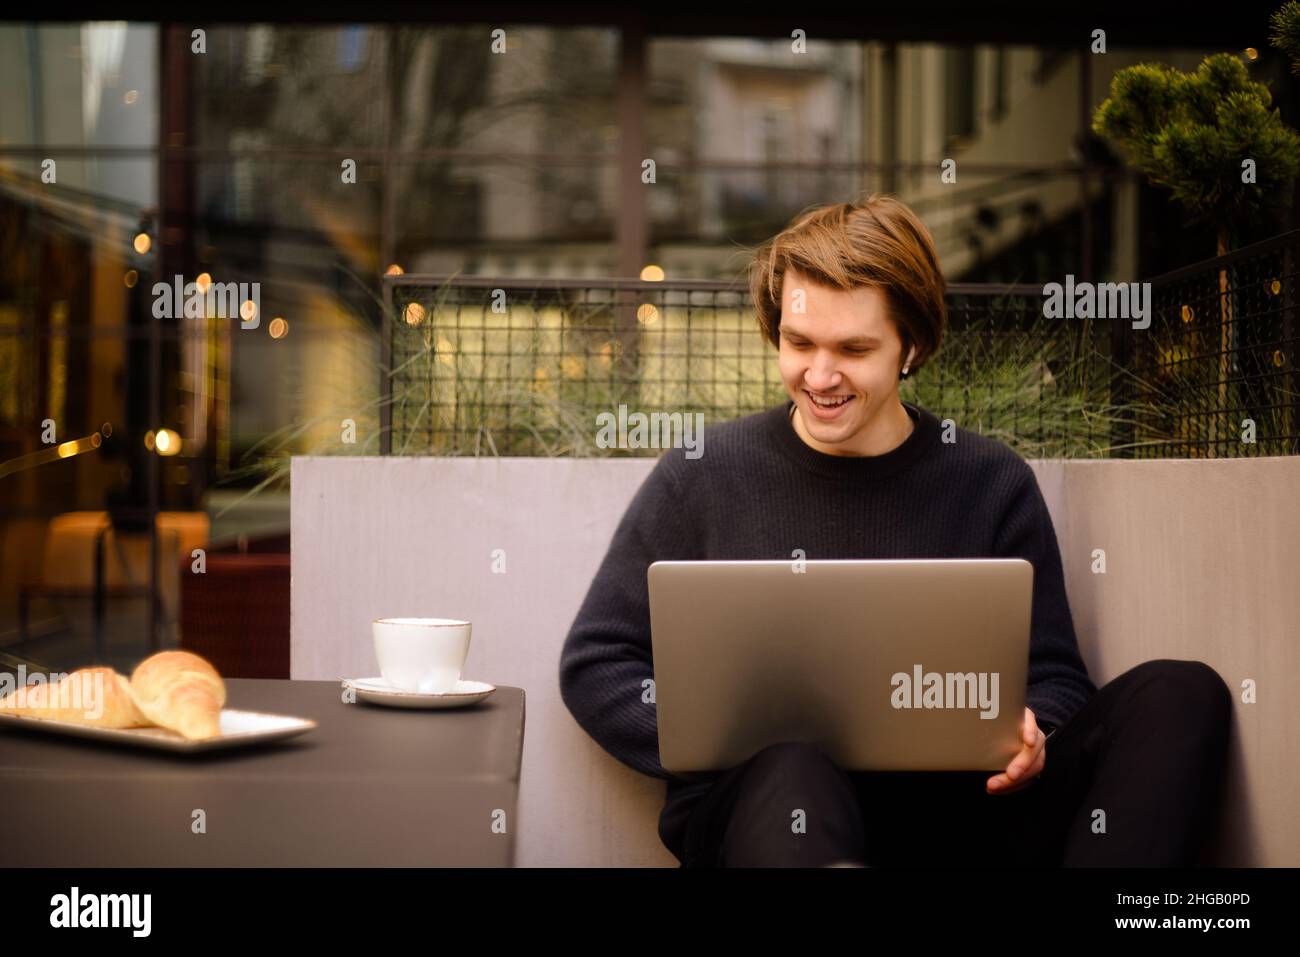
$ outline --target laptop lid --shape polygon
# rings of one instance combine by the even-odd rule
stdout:
[[[992,559],[744,561],[657,561],[647,569],[661,766],[676,773],[732,768],[770,744],[792,740],[816,743],[845,770],[1003,770],[1020,748],[1020,727],[1025,706],[1034,568],[1027,560]]]

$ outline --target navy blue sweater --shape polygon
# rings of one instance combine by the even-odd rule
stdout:
[[[606,751],[635,770],[676,783],[698,779],[665,771],[660,764],[655,705],[646,701],[644,683],[653,673],[646,571],[654,560],[791,560],[794,542],[810,559],[1023,557],[1035,567],[1027,703],[1038,719],[1063,726],[1096,691],[1078,651],[1054,527],[1032,470],[1005,444],[954,425],[945,436],[942,424],[929,410],[903,403],[917,425],[899,447],[878,456],[833,456],[811,448],[795,433],[788,401],[770,410],[706,427],[701,456],[687,459],[684,448],[665,451],[643,483],[620,522],[564,644],[559,670],[561,697],[577,721]]]

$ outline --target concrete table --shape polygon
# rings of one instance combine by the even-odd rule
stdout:
[[[523,689],[503,686],[479,705],[447,710],[404,710],[343,701],[340,682],[227,679],[228,707],[310,717],[320,726],[294,739],[225,752],[174,754],[89,741],[23,729],[0,728],[0,866],[510,866],[513,862],[525,712]],[[203,810],[207,833],[195,833],[196,810]]]

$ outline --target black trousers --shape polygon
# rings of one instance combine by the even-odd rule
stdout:
[[[742,866],[820,866],[849,863],[877,866],[1059,866],[1168,867],[1193,866],[1217,823],[1224,777],[1232,697],[1222,678],[1203,662],[1161,659],[1140,664],[1107,684],[1047,742],[1044,769],[1031,783],[1015,792],[989,795],[984,784],[995,772],[845,772],[814,744],[787,742],[769,746],[735,768],[670,783],[659,826],[660,838],[685,867]]]

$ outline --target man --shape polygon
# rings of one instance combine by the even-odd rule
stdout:
[[[835,864],[943,864],[1190,865],[1213,824],[1225,760],[1230,695],[1221,677],[1200,661],[1146,661],[1097,690],[1077,649],[1055,532],[1032,470],[1011,448],[900,401],[897,382],[923,366],[939,347],[945,323],[944,283],[930,233],[910,209],[891,197],[873,196],[863,202],[812,209],[758,250],[749,276],[762,333],[777,349],[787,402],[772,410],[708,427],[705,455],[692,461],[676,449],[662,455],[624,515],[566,641],[560,664],[561,694],[578,723],[610,753],[634,769],[669,781],[659,836],[684,866],[819,866]],[[1034,565],[1029,674],[1021,750],[1002,773],[846,772],[811,743],[775,742],[735,768],[690,775],[671,774],[660,766],[655,712],[646,569],[655,560],[790,560],[797,548],[809,559],[1022,557]],[[806,830],[791,828],[792,810],[803,809]]]

